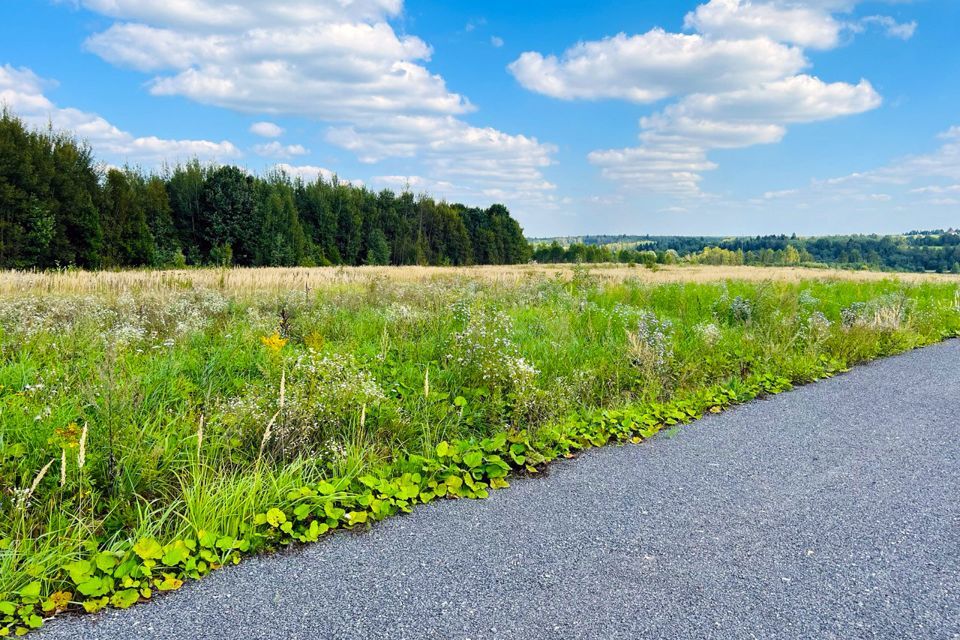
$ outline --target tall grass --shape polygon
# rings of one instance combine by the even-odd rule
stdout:
[[[677,395],[767,372],[801,381],[812,379],[827,361],[844,367],[960,333],[960,293],[956,281],[796,278],[723,280],[727,272],[683,270],[671,281],[651,283],[640,278],[659,274],[622,268],[595,271],[531,268],[463,270],[300,270],[32,274],[0,275],[0,279],[0,407],[0,599],[38,578],[52,582],[60,567],[94,547],[103,549],[146,536],[172,540],[203,529],[237,537],[252,518],[306,483],[389,467],[402,455],[431,453],[439,441],[523,429],[533,432],[577,410],[670,400]]]

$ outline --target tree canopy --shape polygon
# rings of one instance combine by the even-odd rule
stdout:
[[[205,265],[277,266],[422,264],[427,265],[510,264],[529,261],[530,249],[520,226],[503,205],[496,204],[485,209],[437,201],[425,195],[371,190],[334,179],[308,182],[276,170],[259,177],[235,166],[206,166],[196,160],[153,174],[129,167],[103,169],[96,164],[91,148],[67,133],[31,129],[11,112],[0,113],[0,268],[48,268],[73,265],[86,268]]]

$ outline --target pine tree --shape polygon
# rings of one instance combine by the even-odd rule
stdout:
[[[371,265],[386,265],[390,264],[390,247],[385,234],[381,229],[375,227],[371,232],[368,238],[368,247],[366,259],[366,264]]]

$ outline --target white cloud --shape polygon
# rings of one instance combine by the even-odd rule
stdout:
[[[164,162],[177,162],[195,157],[206,160],[225,160],[241,156],[240,150],[228,141],[188,140],[165,139],[154,136],[138,137],[113,125],[99,115],[72,108],[62,108],[55,105],[44,93],[45,88],[53,84],[41,79],[29,69],[5,65],[0,68],[0,101],[29,124],[36,127],[45,127],[49,124],[75,134],[92,145],[99,158],[118,164],[126,162],[158,165]]]
[[[938,138],[948,140],[956,140],[960,141],[960,126],[952,126],[947,130],[939,134],[938,133]]]
[[[458,187],[449,181],[435,180],[426,177],[415,175],[384,175],[371,178],[371,183],[389,188],[398,191],[425,192],[432,194],[434,197],[443,198],[449,193],[458,191]]]
[[[622,33],[599,41],[581,42],[567,50],[562,57],[546,56],[536,52],[526,52],[507,67],[522,85],[533,91],[560,99],[594,99],[615,98],[640,103],[647,103],[691,92],[732,90],[752,83],[776,80],[799,71],[809,64],[799,49],[777,43],[767,38],[740,40],[715,40],[696,34],[677,34],[654,29],[642,35],[628,36]]]
[[[797,210],[808,209],[867,213],[875,215],[885,211],[890,213],[907,212],[919,219],[929,207],[955,208],[960,212],[960,138],[955,133],[960,130],[954,128],[940,135],[944,143],[929,153],[902,157],[883,166],[842,176],[813,181],[805,187],[765,193],[762,198],[751,202],[756,205],[775,199],[784,200],[783,207],[791,206]],[[904,219],[903,228],[917,227],[913,221]]]
[[[502,37],[496,36],[491,36],[490,42],[492,46],[496,48],[500,48],[504,46],[505,43]]]
[[[728,122],[769,123],[796,123],[809,122],[864,112],[879,107],[881,98],[868,81],[862,80],[855,85],[842,82],[826,83],[814,76],[799,75],[730,92],[710,94],[699,93],[688,96],[674,106],[667,108],[665,112],[673,117],[693,117]]]
[[[266,3],[259,0],[232,0],[228,3],[211,0],[173,0],[166,2],[156,2],[152,0],[80,0],[80,4],[90,10],[117,19],[138,21],[193,30],[216,29],[226,31],[241,31],[255,28],[293,26],[305,23],[339,20],[379,20],[398,15],[402,8],[402,0],[288,0],[284,2]]]
[[[341,182],[361,186],[364,184],[362,180],[354,180],[344,179],[340,177],[334,172],[326,168],[312,165],[292,165],[285,163],[278,163],[275,168],[294,178],[299,178],[308,183],[317,181],[319,178],[330,183],[335,177]]]
[[[539,195],[556,187],[543,178],[542,170],[551,164],[556,148],[528,136],[507,134],[496,129],[475,127],[453,117],[411,116],[398,116],[365,125],[352,125],[330,130],[328,140],[357,154],[362,161],[372,163],[390,157],[418,157],[430,171],[431,179],[455,182],[462,192],[487,193],[505,199],[533,204]]]
[[[910,193],[923,194],[937,194],[960,193],[960,184],[955,184],[951,185],[931,185],[910,190]]]
[[[685,26],[697,33],[679,34],[657,29],[633,37],[624,34],[575,45],[559,56],[527,51],[508,67],[520,83],[530,90],[561,99],[619,99],[641,104],[672,98],[676,101],[640,120],[639,147],[591,151],[587,160],[600,168],[602,175],[627,187],[679,197],[706,197],[700,188],[704,173],[717,167],[709,158],[709,151],[780,142],[790,126],[861,113],[877,108],[883,100],[866,78],[855,83],[826,81],[801,71],[810,66],[803,48],[828,49],[839,45],[841,33],[851,26],[835,14],[851,11],[857,0],[710,0],[686,15]]]
[[[273,122],[263,121],[252,123],[249,129],[251,133],[263,137],[270,138],[274,138],[282,136],[286,130]]]
[[[684,22],[685,27],[713,37],[738,39],[760,37],[768,37],[775,40],[818,49],[828,49],[837,46],[842,25],[827,11],[820,7],[796,3],[741,0],[711,0],[686,15]]]
[[[417,37],[399,37],[389,24],[331,22],[279,29],[260,28],[239,32],[185,32],[136,23],[118,23],[88,39],[86,47],[111,63],[149,72],[162,72],[148,84],[153,95],[181,95],[199,102],[251,113],[287,113],[331,120],[371,117],[397,112],[457,114],[473,110],[464,97],[448,91],[443,80],[415,61],[429,58],[430,48]]]
[[[532,204],[538,195],[555,188],[542,175],[556,149],[531,137],[468,124],[459,117],[475,110],[466,97],[449,90],[443,78],[426,69],[433,49],[417,36],[398,33],[388,21],[402,13],[402,0],[296,0],[280,3],[234,0],[225,6],[210,0],[180,0],[161,4],[148,0],[81,0],[87,8],[117,19],[113,25],[89,38],[86,47],[107,61],[153,74],[147,85],[151,94],[183,96],[195,101],[247,113],[301,116],[327,124],[326,141],[354,152],[363,162],[379,162],[388,158],[409,158],[420,165],[416,170],[436,181],[455,181],[458,189],[482,195],[496,189]],[[274,142],[255,147],[258,154],[280,158],[299,155],[303,148]]]
[[[919,181],[928,182],[914,193],[948,193],[957,188],[960,181],[960,127],[954,126],[937,136],[945,142],[937,149],[931,153],[907,156],[876,170],[854,173],[843,177],[827,180],[827,184],[842,184],[859,183],[903,185]],[[944,180],[946,184],[929,184],[931,180],[938,178]]]
[[[734,91],[710,94],[692,94],[652,116],[641,119],[640,147],[592,152],[587,159],[602,170],[602,175],[632,187],[678,196],[700,196],[701,172],[714,169],[717,165],[706,158],[711,149],[736,148],[779,142],[786,133],[788,124],[811,122],[862,112],[879,106],[881,99],[869,82],[863,81],[856,85],[844,83],[825,83],[817,78],[801,75]]]
[[[763,199],[767,200],[784,198],[796,195],[799,193],[799,189],[784,189],[786,190],[770,191],[763,193]]]
[[[289,157],[309,154],[309,150],[299,144],[285,145],[277,141],[270,141],[272,142],[262,144],[254,145],[253,149],[256,154],[263,157],[278,158],[289,158]]]
[[[904,23],[900,23],[890,16],[878,15],[863,17],[858,24],[863,25],[876,25],[882,28],[887,36],[903,40],[908,40],[912,38],[916,31],[918,24],[916,21],[912,21]]]

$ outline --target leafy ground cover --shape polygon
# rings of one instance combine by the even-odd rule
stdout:
[[[59,611],[131,606],[253,552],[314,540],[333,530],[359,527],[444,497],[484,497],[517,473],[535,473],[551,460],[610,442],[639,442],[657,431],[753,398],[834,374],[854,364],[960,335],[960,290],[956,283],[834,280],[647,284],[634,279],[603,282],[579,267],[565,277],[498,280],[452,276],[412,282],[375,275],[316,287],[254,292],[240,287],[201,288],[175,278],[162,288],[15,294],[0,297],[0,635],[25,633]]]

